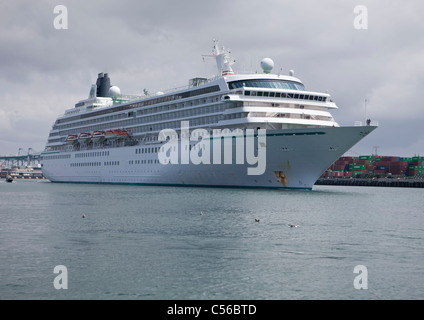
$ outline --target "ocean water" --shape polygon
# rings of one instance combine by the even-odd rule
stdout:
[[[46,181],[16,181],[10,184],[1,180],[0,185],[0,299],[77,299],[210,300],[377,299],[424,299],[424,189],[369,187],[317,186],[311,191],[261,190],[247,189],[167,187],[82,184],[57,184]],[[65,266],[59,271],[54,272],[56,266]],[[353,272],[358,265],[361,271]],[[299,226],[292,229],[289,224]]]

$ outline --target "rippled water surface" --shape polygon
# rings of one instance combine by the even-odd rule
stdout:
[[[0,184],[0,299],[273,299],[424,299],[424,224],[423,189],[315,186],[312,191],[285,191],[213,188],[155,187],[83,184],[56,184],[45,181],[17,181],[6,184],[3,179]],[[52,272],[57,265],[66,266],[68,289],[55,289],[54,279],[65,274]],[[353,282],[357,276],[366,277],[368,289],[356,289]],[[354,268],[359,265],[365,266],[367,273],[354,273]],[[291,228],[288,224],[296,224],[298,228]]]

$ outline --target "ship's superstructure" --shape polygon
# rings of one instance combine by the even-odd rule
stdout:
[[[96,84],[92,86],[88,99],[79,102],[56,120],[48,138],[42,161],[44,175],[53,182],[81,182],[174,185],[291,188],[303,188],[310,189],[319,177],[334,161],[375,128],[374,126],[356,127],[340,127],[329,112],[337,107],[328,94],[306,90],[302,82],[290,71],[289,75],[272,74],[273,61],[268,58],[262,60],[263,73],[235,74],[231,67],[234,62],[227,51],[215,42],[213,54],[204,57],[216,58],[219,75],[211,79],[203,78],[192,78],[187,87],[151,95],[122,95],[118,87],[111,86],[108,74],[99,73]],[[254,174],[249,174],[246,168],[263,166]]]

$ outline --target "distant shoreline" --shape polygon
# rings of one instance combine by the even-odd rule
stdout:
[[[418,188],[424,188],[424,178],[387,178],[341,178],[327,177],[318,179],[315,185],[325,185],[348,186],[361,186],[384,187],[395,187]]]

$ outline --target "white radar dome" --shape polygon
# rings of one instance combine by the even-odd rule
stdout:
[[[265,58],[261,60],[261,66],[265,74],[266,73],[270,73],[270,72],[273,68],[274,67],[274,63],[272,59],[268,58]]]
[[[120,95],[121,94],[120,89],[119,87],[115,86],[111,86],[109,90],[109,96],[111,97],[115,97]]]

